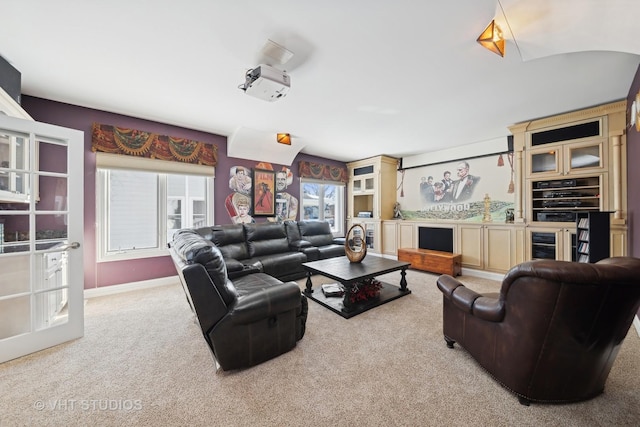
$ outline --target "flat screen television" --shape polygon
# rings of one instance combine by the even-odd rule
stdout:
[[[419,248],[453,253],[453,228],[429,227],[419,227]]]

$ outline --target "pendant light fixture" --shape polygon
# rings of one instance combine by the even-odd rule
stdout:
[[[277,142],[283,144],[287,145],[291,145],[291,137],[289,133],[277,133]]]
[[[491,22],[477,39],[477,42],[489,50],[503,57],[505,52],[505,41],[503,37],[502,31],[496,23],[494,19]]]

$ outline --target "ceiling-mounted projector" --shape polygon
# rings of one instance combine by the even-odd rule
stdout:
[[[285,72],[267,65],[262,64],[246,72],[246,82],[239,87],[249,95],[271,102],[278,100],[286,95],[290,87],[290,76]]]

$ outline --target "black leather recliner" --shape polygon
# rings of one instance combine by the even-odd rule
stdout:
[[[473,291],[451,276],[442,274],[436,282],[443,295],[443,332],[448,346],[453,349],[455,341],[464,348],[502,385],[517,395],[524,405],[531,401],[548,402],[573,402],[589,399],[601,393],[621,345],[640,306],[640,259],[627,257],[614,257],[592,264],[547,260],[525,262],[512,268],[503,279],[499,295],[483,295]]]
[[[238,271],[233,281],[229,279],[225,262],[221,252],[213,243],[194,230],[177,231],[170,246],[170,251],[188,301],[198,320],[204,337],[220,367],[224,370],[240,369],[255,365],[291,350],[304,335],[307,315],[307,301],[296,282],[283,282],[267,274],[247,269]]]
[[[329,223],[325,221],[311,221],[303,220],[297,222],[300,239],[303,241],[309,242],[315,251],[305,251],[309,260],[310,261],[335,257],[345,256],[344,239],[341,240],[341,244],[337,242],[340,240],[334,238]]]

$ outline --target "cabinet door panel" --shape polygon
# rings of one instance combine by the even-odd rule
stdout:
[[[462,225],[458,227],[459,237],[459,243],[457,252],[462,254],[462,265],[467,267],[476,268],[483,268],[482,248],[482,230],[481,226],[468,226]]]
[[[399,239],[398,248],[417,248],[416,232],[416,228],[413,224],[399,223]]]
[[[396,227],[396,223],[393,221],[390,222],[383,222],[382,229],[383,227],[382,245],[383,243],[383,253],[389,255],[397,255],[397,248]]]
[[[506,228],[493,228],[487,227],[485,230],[485,245],[486,263],[485,268],[494,271],[506,271],[513,265],[511,245],[512,247],[512,233],[510,229]]]

